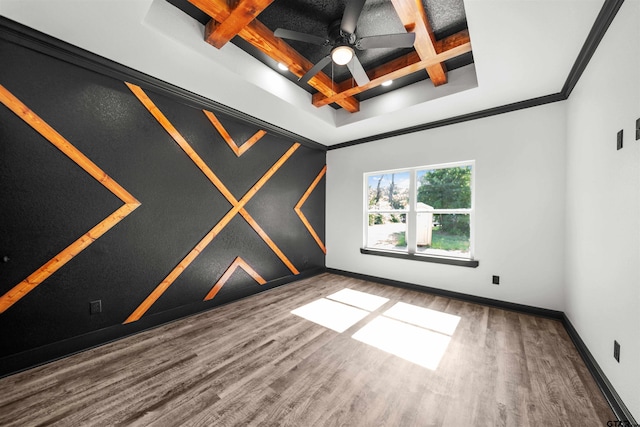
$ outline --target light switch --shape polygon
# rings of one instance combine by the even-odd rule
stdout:
[[[620,130],[617,134],[617,150],[618,150],[622,149],[623,145],[623,130]]]

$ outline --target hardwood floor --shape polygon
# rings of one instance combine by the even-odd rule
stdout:
[[[331,274],[324,274],[291,284],[6,378],[0,379],[0,426],[56,425],[73,426],[83,425],[195,425],[208,426],[259,425],[322,426],[326,425],[381,426],[602,426],[615,418],[560,322]],[[349,303],[367,307],[359,311],[336,300],[345,293],[325,298],[345,288],[389,299],[376,309],[368,307],[369,299]],[[382,346],[399,344],[410,336],[406,354],[414,363],[361,341],[383,336]],[[291,313],[295,311],[311,318],[325,316],[323,321],[338,324],[338,332]],[[426,341],[435,343],[413,356],[411,346],[419,346]],[[339,324],[353,315],[351,326]],[[436,346],[443,357],[429,354]]]

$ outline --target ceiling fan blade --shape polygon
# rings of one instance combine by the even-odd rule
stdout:
[[[355,30],[357,25],[358,19],[362,11],[365,1],[366,0],[350,0],[346,5],[345,9],[341,23],[341,29],[344,33],[351,34],[355,33]]]
[[[317,45],[328,45],[329,41],[321,37],[300,32],[286,29],[279,28],[274,31],[274,35],[277,37],[286,39],[295,40]]]
[[[332,55],[328,55],[319,61],[306,73],[299,79],[299,82],[306,83],[332,61],[331,56]]]
[[[356,55],[354,55],[351,61],[347,65],[347,66],[354,78],[358,86],[362,86],[370,82],[370,81],[362,65],[358,59]]]
[[[360,49],[385,48],[404,48],[413,47],[415,40],[415,33],[400,33],[396,34],[382,35],[376,36],[364,37],[356,42],[356,48]]]

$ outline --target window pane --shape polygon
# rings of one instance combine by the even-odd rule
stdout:
[[[427,254],[469,258],[470,236],[470,223],[468,214],[443,214],[417,213],[417,252]]]
[[[471,166],[463,166],[457,167],[425,170],[417,171],[417,199],[418,205],[417,209],[428,209],[429,206],[435,209],[452,209],[471,208]],[[428,206],[420,205],[421,203]]]
[[[371,248],[393,250],[407,250],[406,235],[406,213],[398,214],[380,213],[378,214],[369,214],[369,221],[367,239],[367,247]]]
[[[403,210],[408,208],[409,200],[409,183],[410,175],[408,171],[400,172],[368,176],[367,180],[368,192],[368,206],[369,210]]]

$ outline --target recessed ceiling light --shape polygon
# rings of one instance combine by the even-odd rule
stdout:
[[[282,63],[278,63],[278,68],[283,71],[288,71],[288,67],[284,64]]]
[[[384,82],[380,85],[385,86],[390,86],[393,82],[393,80],[389,80]]]

